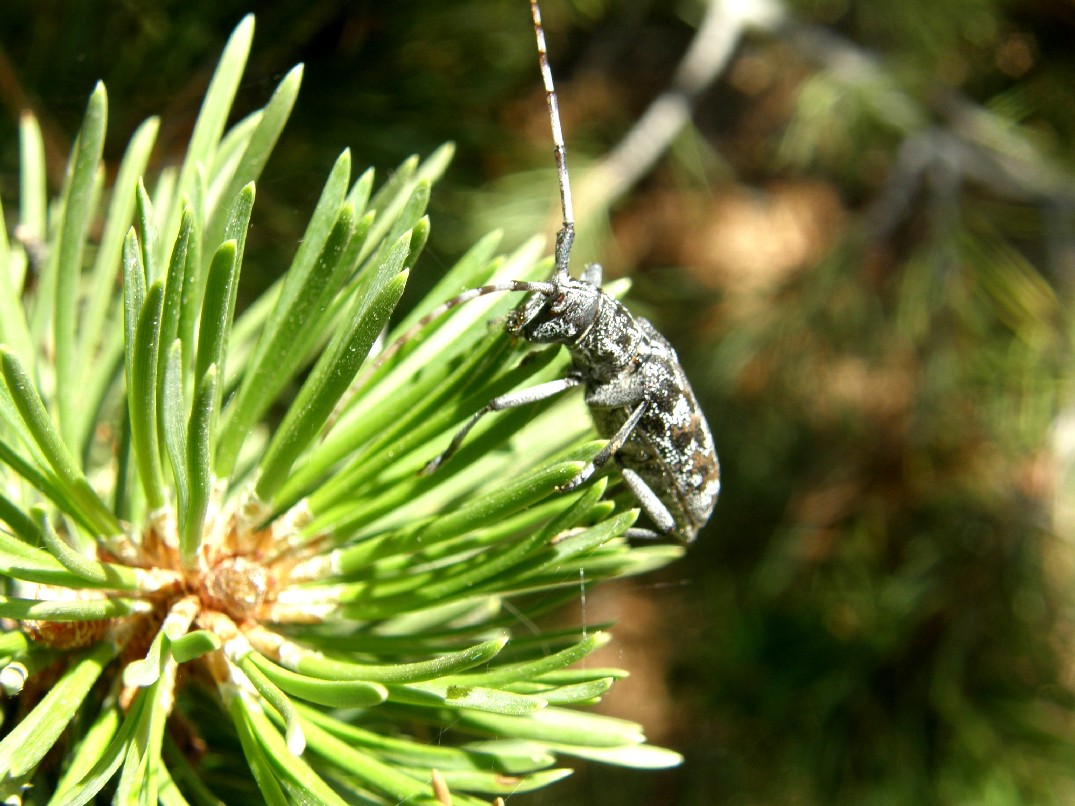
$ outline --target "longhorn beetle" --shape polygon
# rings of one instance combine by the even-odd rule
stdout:
[[[528,292],[528,296],[509,314],[506,330],[533,343],[564,345],[573,362],[565,377],[497,397],[480,409],[456,434],[446,450],[422,469],[428,475],[453,455],[480,418],[489,413],[534,403],[581,385],[597,430],[609,442],[561,491],[574,490],[614,457],[628,487],[660,533],[690,543],[710,517],[719,491],[719,466],[711,432],[672,346],[646,319],[634,316],[624,305],[601,291],[602,269],[599,264],[587,264],[580,280],[569,276],[569,261],[574,235],[574,218],[562,131],[537,0],[530,1],[539,61],[550,117],[563,220],[556,237],[554,274],[546,282],[508,281],[470,289],[436,307],[382,354],[378,364],[427,324],[457,306],[483,295],[502,292]],[[632,529],[631,536],[656,536],[652,530]]]

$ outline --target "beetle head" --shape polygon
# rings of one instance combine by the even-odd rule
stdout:
[[[536,343],[574,343],[590,328],[598,314],[601,293],[598,287],[589,282],[568,278],[554,280],[554,291],[549,294],[535,292],[528,295],[513,315],[508,327],[510,331]]]

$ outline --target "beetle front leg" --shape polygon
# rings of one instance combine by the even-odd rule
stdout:
[[[462,428],[457,432],[446,450],[428,463],[419,471],[421,475],[429,475],[433,473],[459,449],[467,435],[483,416],[492,412],[515,408],[544,400],[583,383],[579,378],[568,376],[494,398],[474,414]]]
[[[595,263],[590,263],[585,266],[582,275],[582,280],[591,284],[598,288],[602,287],[603,273],[602,265]]]

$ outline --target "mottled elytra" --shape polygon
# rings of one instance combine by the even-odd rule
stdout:
[[[537,402],[577,386],[585,388],[585,400],[598,431],[609,443],[561,490],[571,490],[582,484],[609,460],[614,458],[627,485],[657,530],[630,529],[631,536],[669,535],[689,544],[712,514],[719,490],[719,465],[711,433],[673,347],[647,320],[633,315],[623,304],[601,291],[602,269],[598,264],[587,264],[580,280],[570,277],[569,263],[574,234],[574,220],[564,142],[538,3],[530,1],[540,67],[549,109],[563,220],[556,238],[554,272],[547,282],[507,281],[468,290],[433,309],[387,351],[386,356],[430,322],[455,307],[485,294],[515,291],[529,294],[508,317],[506,330],[533,343],[564,345],[573,361],[566,377],[492,399],[457,432],[447,449],[422,470],[429,474],[454,454],[476,423],[486,414]]]

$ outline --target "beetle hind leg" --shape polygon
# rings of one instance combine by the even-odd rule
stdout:
[[[638,502],[644,512],[657,527],[661,536],[669,536],[675,534],[677,525],[671,513],[649,486],[637,473],[629,468],[621,467],[621,473],[626,484]],[[654,534],[648,530],[637,530],[638,534],[633,536],[648,536]]]

